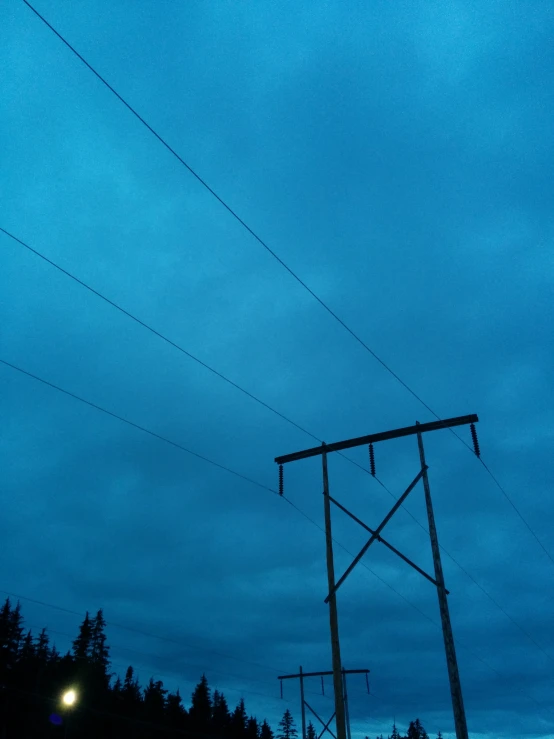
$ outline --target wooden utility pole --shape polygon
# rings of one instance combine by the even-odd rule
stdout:
[[[288,679],[299,679],[300,687],[302,718],[302,734],[304,738],[306,734],[306,729],[305,708],[307,707],[323,727],[319,735],[318,739],[322,737],[326,731],[335,739],[339,738],[329,727],[337,712],[334,712],[326,723],[305,699],[304,686],[304,678],[321,677],[322,683],[322,693],[323,691],[323,676],[334,676],[334,671],[304,672],[301,666],[298,674],[282,675],[277,678],[281,681],[281,697],[283,697],[283,690],[282,681]],[[369,684],[368,675],[370,671],[367,669],[358,669],[346,670],[342,669],[341,678],[343,685],[343,694],[345,698],[345,708],[346,706],[346,676],[349,674],[365,674],[367,690],[369,695]],[[350,731],[349,718],[346,722],[347,737],[350,739]],[[346,708],[346,716],[348,714]]]
[[[299,668],[300,691],[301,699],[301,711],[302,733],[302,738],[306,739],[306,721],[305,708],[304,685],[304,679],[302,667],[301,665]]]
[[[350,739],[346,734],[347,713],[346,698],[341,663],[336,598],[337,591],[363,556],[376,541],[384,545],[433,584],[437,589],[456,731],[456,739],[469,739],[463,703],[461,686],[447,601],[448,592],[445,587],[435,522],[431,500],[430,489],[422,439],[423,433],[465,425],[470,425],[472,440],[476,456],[480,456],[475,426],[479,419],[476,414],[463,416],[395,429],[314,447],[275,458],[275,462],[279,465],[279,492],[283,495],[283,465],[295,461],[321,455],[323,468],[324,501],[328,583],[329,590],[325,602],[329,604],[330,624],[337,730],[337,739]],[[419,447],[420,469],[415,477],[380,524],[373,530],[329,494],[327,459],[329,453],[365,445],[369,446],[370,473],[375,477],[375,461],[373,445],[380,442],[417,434]],[[382,536],[382,531],[420,480],[423,480],[435,574],[434,578],[400,552]],[[370,533],[370,538],[341,577],[336,582],[334,569],[331,524],[331,502]]]
[[[431,497],[430,488],[423,443],[422,434],[417,433],[420,460],[423,471],[423,482],[434,568],[435,576],[447,665],[454,718],[456,735],[456,739],[468,739],[468,732],[459,673],[445,585],[437,533]]]
[[[322,457],[323,477],[326,544],[326,556],[329,592],[333,594],[329,600],[330,633],[331,637],[332,660],[337,739],[347,739],[346,732],[345,712],[343,690],[343,682],[338,625],[337,602],[336,603],[332,532],[331,525],[331,514],[327,460],[327,454],[323,450]]]

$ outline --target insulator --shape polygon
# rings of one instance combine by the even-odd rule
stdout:
[[[477,457],[480,457],[480,449],[476,430],[475,425],[476,424],[472,423],[470,424],[470,428],[474,449],[474,451]]]
[[[281,463],[279,466],[279,495],[283,496],[284,487],[283,470],[283,466]]]
[[[376,473],[375,468],[375,461],[373,443],[369,443],[369,447],[370,469],[371,475],[375,477]]]
[[[324,690],[324,679],[322,674],[321,678],[322,694],[323,695],[325,695]]]

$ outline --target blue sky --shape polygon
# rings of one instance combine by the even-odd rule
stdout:
[[[442,418],[478,412],[482,456],[545,548],[554,555],[551,458],[553,415],[552,285],[554,277],[552,195],[553,13],[551,3],[266,3],[37,1],[36,7],[316,293]],[[5,366],[0,367],[2,414],[2,589],[79,613],[103,607],[107,619],[153,636],[112,628],[109,634],[116,670],[135,663],[144,682],[153,674],[187,696],[202,671],[235,702],[243,691],[249,711],[275,722],[287,706],[300,718],[296,690],[288,684],[280,702],[277,674],[330,668],[324,539],[318,528],[278,497],[60,394]],[[327,443],[433,418],[217,202],[62,44],[22,1],[1,4],[0,225]],[[314,445],[310,438],[107,305],[11,239],[0,233],[1,358],[269,487],[277,487],[275,456]],[[447,431],[425,439],[440,542],[495,603],[446,555],[444,565],[470,735],[481,738],[554,737],[552,591],[553,564],[479,462]],[[359,567],[340,590],[339,613],[344,666],[371,668],[371,697],[352,679],[351,716],[356,734],[371,736],[419,716],[431,734],[454,735],[436,596],[431,585],[375,545]],[[341,458],[330,459],[331,491],[371,526],[382,518],[393,501],[369,476]],[[285,468],[285,494],[319,525],[323,525],[320,464],[312,459]],[[377,446],[378,476],[397,497],[418,471],[414,438]],[[391,542],[429,571],[433,568],[426,534],[401,510],[386,531]],[[49,625],[65,648],[80,616],[24,601],[29,624]],[[354,554],[364,542],[364,533],[338,514],[333,520],[335,536]],[[420,487],[405,506],[419,521],[425,517]],[[330,698],[311,696],[319,710],[331,713]],[[336,548],[337,571],[347,567],[350,555]],[[367,467],[366,449],[349,455]]]

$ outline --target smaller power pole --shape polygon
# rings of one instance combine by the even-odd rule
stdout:
[[[323,676],[334,676],[334,670],[305,673],[300,666],[298,674],[284,675],[277,677],[281,682],[281,698],[283,694],[282,685],[282,681],[288,679],[299,679],[300,687],[302,726],[302,733],[303,739],[306,739],[306,723],[305,708],[307,707],[323,727],[318,737],[320,739],[326,731],[335,739],[338,739],[337,735],[328,727],[336,716],[336,710],[326,723],[321,718],[305,699],[304,686],[304,679],[311,677],[321,677],[322,683],[322,695],[323,693]],[[369,694],[369,684],[368,675],[371,670],[365,669],[341,670],[341,687],[344,689],[340,692],[346,697],[346,674],[365,674],[367,690]],[[346,722],[346,729],[348,733],[348,739],[351,738],[349,717]],[[348,715],[347,704],[345,702],[345,711],[347,717]]]
[[[301,665],[299,668],[300,696],[301,694],[301,710],[302,732],[302,738],[306,739],[306,721],[305,708],[304,685],[304,679],[302,667]]]

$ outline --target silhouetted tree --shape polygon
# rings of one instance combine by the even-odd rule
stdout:
[[[94,669],[95,678],[101,680],[106,690],[110,681],[109,668],[110,663],[109,658],[109,648],[107,647],[105,630],[106,624],[101,608],[91,623],[90,654],[90,662]]]
[[[244,700],[242,697],[232,714],[230,724],[230,733],[233,739],[245,739],[246,733],[247,717]]]
[[[80,626],[77,638],[73,642],[73,654],[77,662],[85,662],[89,659],[91,651],[92,629],[92,624],[87,611],[84,619]]]
[[[212,704],[210,694],[211,693],[206,676],[204,674],[192,694],[192,701],[189,713],[189,721],[191,730],[200,733],[208,733],[210,727],[210,723],[212,712]]]
[[[165,709],[165,697],[168,691],[163,688],[163,681],[154,681],[152,677],[144,691],[143,706],[143,713],[147,721],[155,723],[160,723],[163,721]]]
[[[298,736],[298,732],[295,726],[294,720],[291,713],[289,709],[286,709],[280,722],[278,726],[278,730],[277,739],[294,739]]]
[[[407,739],[428,739],[428,735],[426,732],[419,719],[415,719],[417,720],[410,722],[407,734]]]
[[[391,736],[391,739],[402,739],[400,734],[396,726],[396,724],[393,724],[393,728]]]
[[[178,689],[175,693],[169,693],[166,698],[165,713],[168,722],[171,728],[182,731],[186,728],[188,714],[182,703],[182,699]]]
[[[306,730],[306,735],[307,739],[317,739],[317,734],[314,726],[312,722],[310,721],[309,720]]]
[[[256,717],[250,717],[247,722],[246,729],[246,734],[245,732],[246,739],[259,739],[259,731],[260,731]]]
[[[229,730],[231,717],[225,696],[216,689],[213,694],[211,724],[211,731],[217,736],[227,736]]]
[[[272,730],[265,719],[262,723],[260,731],[260,739],[274,739],[274,735]]]

